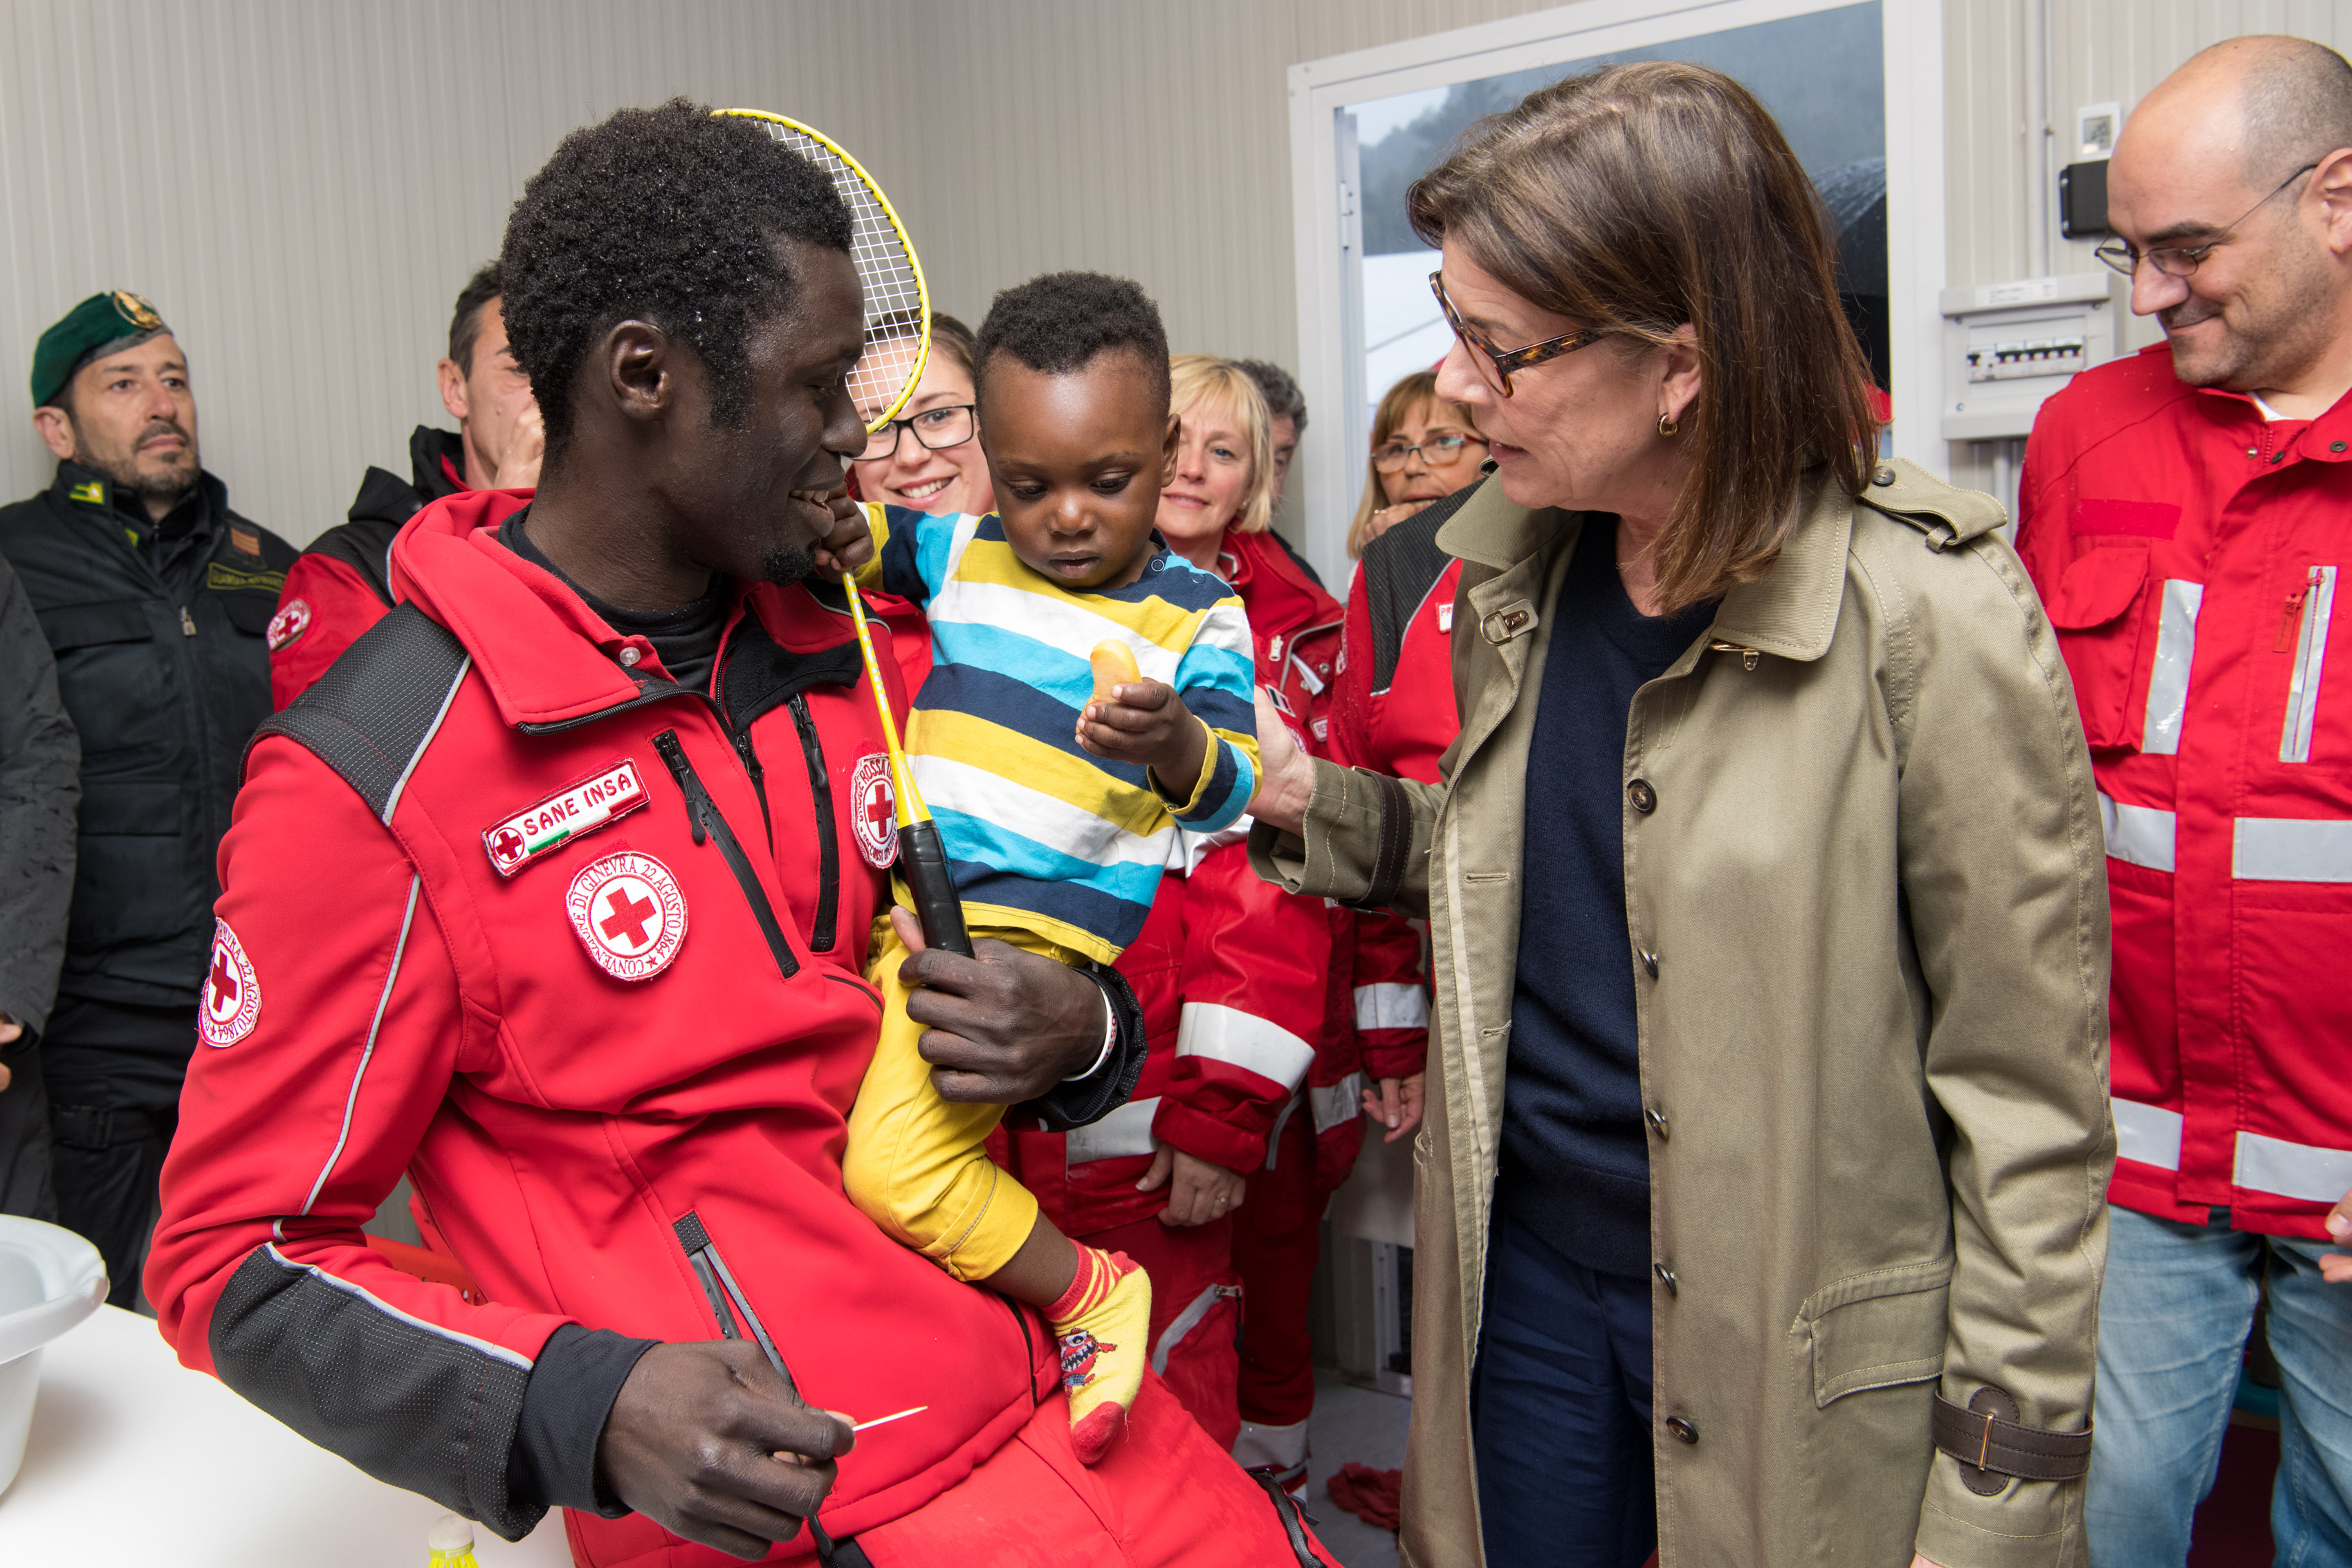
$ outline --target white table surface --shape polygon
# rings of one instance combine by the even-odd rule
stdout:
[[[152,1321],[111,1306],[104,1308],[46,1348],[27,1451],[16,1481],[0,1498],[0,1563],[105,1568],[167,1563],[193,1568],[288,1568],[313,1564],[349,1568],[422,1568],[427,1560],[426,1531],[444,1508],[423,1496],[386,1486],[294,1433],[209,1376],[182,1367]],[[555,1568],[571,1563],[559,1513],[551,1511],[530,1538],[511,1546],[478,1524],[475,1551],[483,1568]]]

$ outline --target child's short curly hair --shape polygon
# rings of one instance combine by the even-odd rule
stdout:
[[[747,339],[753,326],[789,308],[797,285],[776,243],[789,238],[845,252],[851,245],[852,217],[828,177],[750,120],[714,115],[706,108],[679,98],[653,110],[629,109],[567,135],[544,167],[528,182],[509,217],[499,263],[509,343],[539,395],[550,463],[561,458],[572,432],[571,388],[582,361],[602,333],[630,317],[651,322],[692,350],[709,370],[715,420],[731,426],[749,411]]]
[[[997,295],[976,337],[975,392],[984,423],[988,366],[1000,350],[1033,371],[1056,375],[1080,370],[1103,352],[1122,349],[1135,353],[1156,376],[1162,415],[1170,404],[1167,339],[1157,307],[1136,282],[1099,274],[1072,271],[1044,275]]]

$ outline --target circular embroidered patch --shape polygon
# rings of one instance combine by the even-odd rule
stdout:
[[[895,817],[895,798],[890,779],[887,756],[879,752],[862,757],[854,770],[851,793],[854,831],[862,857],[874,869],[887,869],[895,862],[898,847]]]
[[[298,640],[307,630],[311,619],[311,611],[305,601],[297,599],[289,601],[278,610],[268,625],[266,637],[267,650],[273,653]]]
[[[199,1035],[207,1045],[224,1049],[246,1038],[256,1026],[262,999],[255,969],[236,934],[226,922],[217,919],[202,993],[199,1023]]]
[[[687,930],[687,909],[677,880],[666,865],[649,855],[625,850],[591,862],[574,874],[566,894],[566,909],[573,927],[592,959],[614,977],[630,982],[649,978],[668,966],[678,951]]]

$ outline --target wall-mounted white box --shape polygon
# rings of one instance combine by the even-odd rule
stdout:
[[[2104,267],[2097,271],[1941,290],[1938,303],[1945,321],[1945,390],[1940,428],[1946,440],[1991,440],[2026,437],[2042,402],[2077,372],[2115,357],[2117,318],[2126,302],[2127,282]]]

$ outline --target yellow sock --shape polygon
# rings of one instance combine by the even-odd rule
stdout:
[[[1122,1253],[1108,1253],[1078,1244],[1078,1268],[1066,1292],[1045,1311],[1060,1345],[1063,1382],[1069,1406],[1074,1448],[1082,1464],[1095,1464],[1124,1429],[1127,1412],[1138,1395],[1149,1354],[1150,1289],[1148,1274]]]

